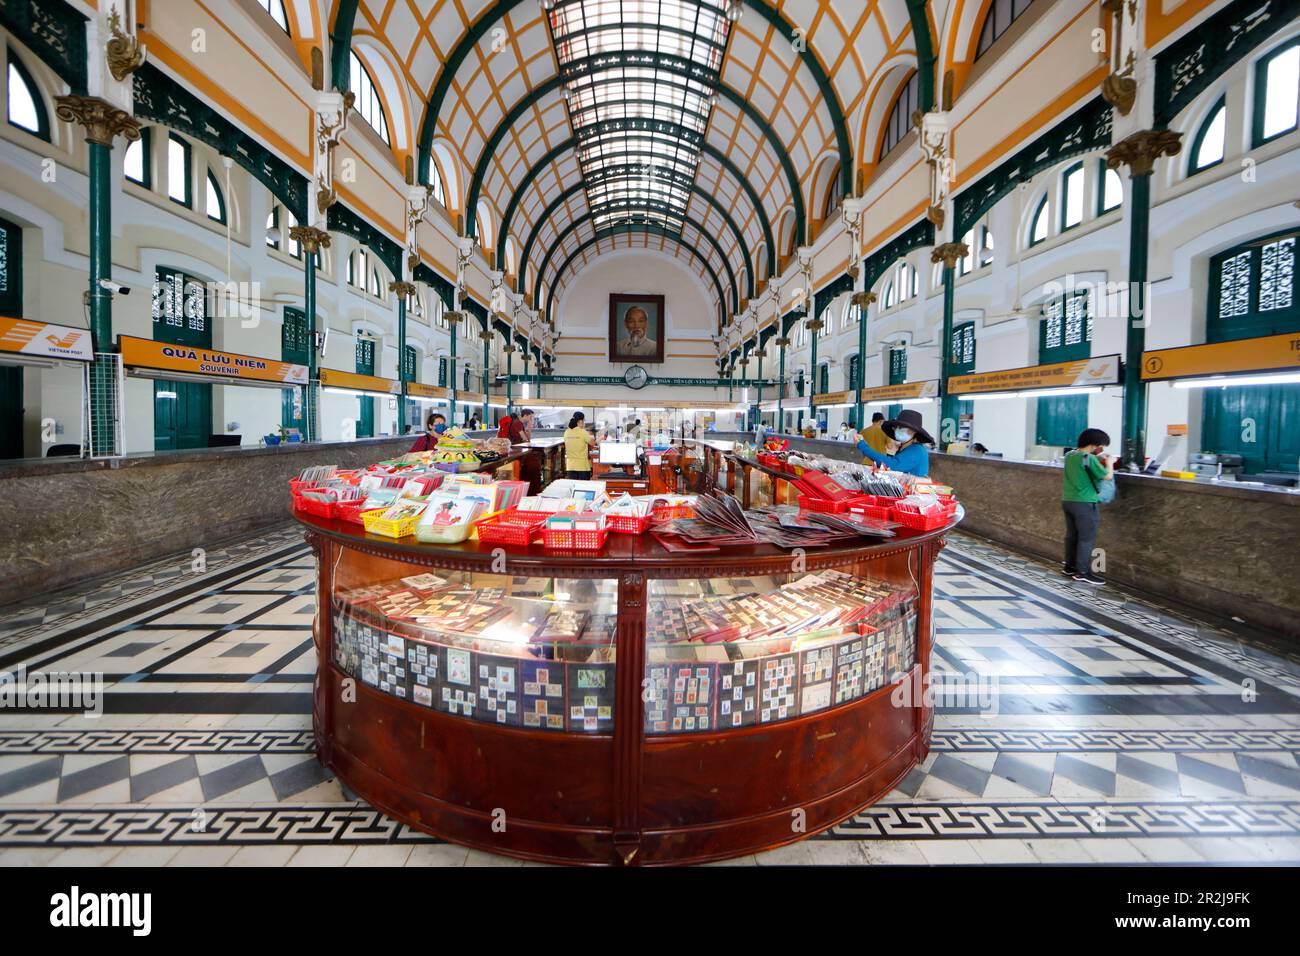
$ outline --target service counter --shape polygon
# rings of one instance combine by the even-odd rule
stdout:
[[[0,494],[5,502],[5,526],[0,538],[0,603],[27,598],[91,578],[135,567],[167,555],[212,545],[236,535],[282,523],[288,519],[287,482],[308,466],[326,464],[358,468],[406,451],[417,436],[408,435],[332,443],[301,443],[132,454],[116,458],[94,459],[62,458],[28,459],[0,462]]]
[[[933,638],[932,589],[935,560],[960,511],[946,527],[923,533],[899,529],[895,538],[797,555],[765,543],[691,555],[668,552],[652,535],[611,534],[600,551],[549,551],[541,545],[430,545],[369,534],[353,523],[296,513],[317,556],[316,680],[313,717],[319,759],[362,799],[414,828],[491,852],[550,862],[653,865],[724,859],[793,842],[831,827],[889,792],[928,754],[934,714],[926,688]]]

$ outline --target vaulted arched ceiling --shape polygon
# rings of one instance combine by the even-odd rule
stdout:
[[[594,237],[658,225],[664,248],[712,268],[723,314],[754,291],[754,249],[765,248],[769,275],[778,265],[772,227],[793,210],[802,244],[824,210],[826,164],[833,163],[844,193],[850,193],[869,100],[880,64],[910,55],[927,64],[932,46],[926,0],[528,0],[335,0],[331,52],[335,85],[347,85],[347,50],[364,41],[368,56],[381,47],[392,71],[405,79],[412,127],[403,141],[418,144],[420,176],[436,140],[458,157],[467,234],[494,235],[499,263],[508,236],[521,255],[521,287],[544,283],[553,298],[601,245]],[[922,104],[930,101],[934,77],[923,74]],[[480,208],[491,222],[476,223]]]

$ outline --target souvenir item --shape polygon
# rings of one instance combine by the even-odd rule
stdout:
[[[752,725],[757,721],[759,698],[759,674],[760,662],[752,660],[739,660],[718,666],[717,704],[719,725],[735,727]]]
[[[518,680],[518,659],[479,654],[476,659],[476,687],[478,700],[474,716],[480,720],[511,726],[520,726],[522,722],[522,712],[520,708],[520,684]]]
[[[797,685],[798,659],[796,655],[779,655],[761,659],[760,675],[759,722],[766,723],[795,716],[797,712]]]
[[[565,667],[562,663],[524,659],[519,661],[521,688],[521,702],[522,726],[531,728],[556,731],[565,731],[566,706]]]
[[[568,728],[570,732],[609,733],[613,730],[614,681],[614,668],[608,665],[568,664],[567,669],[568,691]]]

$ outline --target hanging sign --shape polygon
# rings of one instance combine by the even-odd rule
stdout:
[[[308,366],[294,364],[235,353],[223,352],[208,348],[175,344],[123,335],[118,339],[123,365],[130,367],[163,370],[231,379],[275,382],[290,385],[305,385],[308,381]]]
[[[939,380],[925,380],[915,382],[864,388],[860,391],[859,397],[863,403],[891,403],[915,399],[937,397],[939,392]]]
[[[320,382],[322,386],[388,394],[400,394],[402,384],[395,380],[369,375],[345,372],[322,367],[320,371]]]
[[[0,351],[38,357],[89,362],[93,360],[92,339],[90,330],[0,316]]]
[[[1249,372],[1261,372],[1300,368],[1300,333],[1285,334],[1194,346],[1147,351],[1142,354],[1142,379],[1155,380]]]
[[[948,380],[948,393],[955,395],[1008,391],[1070,387],[1111,385],[1119,382],[1120,356],[1116,354],[1072,361],[951,377]]]
[[[444,387],[436,386],[413,382],[408,382],[406,385],[407,394],[411,396],[435,399],[448,397],[448,389]]]
[[[852,393],[848,391],[841,391],[839,392],[827,393],[815,395],[812,400],[812,404],[819,407],[823,406],[848,404],[853,401]]]
[[[756,387],[760,384],[764,387],[775,386],[779,383],[774,379],[746,379],[674,378],[648,376],[645,385],[688,386],[719,388],[735,388]],[[564,385],[617,385],[629,387],[623,376],[530,376],[516,375],[506,376],[513,382]]]

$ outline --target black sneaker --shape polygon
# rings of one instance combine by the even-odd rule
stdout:
[[[1069,566],[1062,566],[1061,570],[1061,574],[1068,577],[1075,577],[1079,572],[1073,567]]]
[[[1073,574],[1073,580],[1077,582],[1088,584],[1094,586],[1102,586],[1106,584],[1105,580],[1101,577],[1091,573]]]

